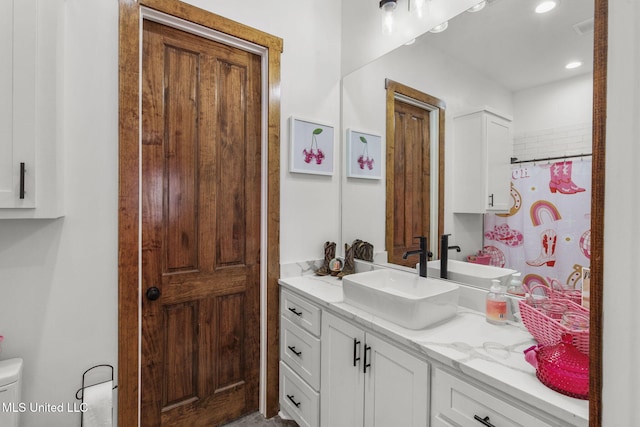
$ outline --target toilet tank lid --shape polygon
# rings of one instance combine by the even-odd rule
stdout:
[[[22,367],[23,362],[21,358],[12,358],[14,359],[0,360],[0,386],[9,384],[15,382],[19,379],[21,375]]]

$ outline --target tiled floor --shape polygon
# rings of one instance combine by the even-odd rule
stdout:
[[[254,413],[233,422],[224,425],[224,427],[298,427],[298,425],[295,421],[289,420],[284,420],[277,416],[273,418],[267,420],[259,413]]]

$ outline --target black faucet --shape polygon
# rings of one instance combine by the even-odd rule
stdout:
[[[440,255],[440,278],[444,279],[448,279],[448,271],[447,267],[448,263],[448,251],[455,248],[457,252],[461,252],[461,248],[457,245],[451,246],[448,245],[448,238],[451,234],[444,234],[441,236]]]
[[[403,254],[402,258],[406,260],[409,255],[419,254],[419,275],[422,277],[427,277],[427,259],[434,255],[427,249],[427,236],[419,236],[414,239],[419,239],[420,243],[420,249],[416,250],[408,251]]]

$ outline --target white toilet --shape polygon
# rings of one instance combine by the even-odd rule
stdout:
[[[0,426],[5,427],[19,427],[19,416],[20,412],[24,412],[21,402],[21,382],[22,368],[23,360],[18,358],[0,361]]]

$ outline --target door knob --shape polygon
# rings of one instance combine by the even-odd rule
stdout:
[[[153,301],[157,300],[160,297],[161,293],[159,289],[160,288],[154,287],[149,287],[146,292],[146,296],[148,300]]]

